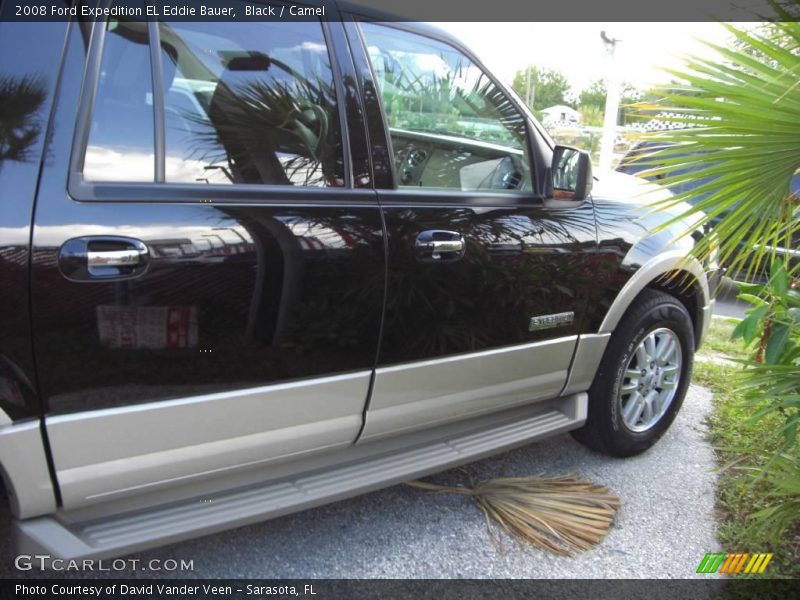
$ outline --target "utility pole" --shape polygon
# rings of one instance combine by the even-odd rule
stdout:
[[[534,109],[535,100],[536,92],[536,85],[534,81],[533,80],[531,85],[530,102],[530,110],[533,111]]]
[[[600,35],[605,45],[608,56],[608,65],[606,81],[607,93],[600,153],[600,171],[607,171],[611,169],[616,132],[620,98],[620,87],[618,70],[615,60],[616,45],[622,40],[609,37],[605,30]]]
[[[526,104],[533,112],[533,97],[531,77],[531,68],[529,64],[526,69],[526,94],[525,98]]]

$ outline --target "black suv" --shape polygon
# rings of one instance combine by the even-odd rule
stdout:
[[[373,15],[325,1],[325,20],[241,22],[161,21],[112,16],[101,22],[0,22],[0,441],[0,460],[10,498],[17,551],[72,558],[110,556],[229,528],[374,489],[569,430],[590,447],[621,457],[643,452],[667,430],[684,398],[695,351],[712,315],[711,267],[686,258],[692,240],[650,228],[668,217],[641,210],[643,182],[628,176],[603,177],[595,189],[587,154],[555,145],[523,104],[456,39],[425,25],[377,22]]]

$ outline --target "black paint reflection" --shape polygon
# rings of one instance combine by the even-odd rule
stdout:
[[[604,260],[603,255],[596,252],[595,228],[591,205],[587,203],[576,210],[435,208],[386,208],[389,248],[388,300],[380,362],[384,364],[523,343],[587,331],[593,318],[592,303],[595,275]],[[422,230],[443,229],[462,233],[467,243],[466,253],[461,261],[440,264],[419,262],[413,251],[414,240]],[[553,330],[532,332],[528,330],[530,317],[574,310],[576,319],[572,325]]]
[[[41,408],[36,392],[36,381],[32,351],[29,309],[28,274],[30,227],[40,163],[51,158],[44,150],[45,135],[66,27],[66,23],[0,21],[0,139],[0,409],[13,419],[20,419],[40,414]]]
[[[186,207],[153,207],[145,223],[127,227],[125,234],[145,241],[152,253],[148,273],[138,278],[113,282],[72,283],[63,277],[56,266],[57,246],[37,247],[35,259],[35,307],[43,392],[49,399],[51,412],[58,413],[268,384],[276,382],[371,368],[376,355],[383,294],[383,241],[378,210],[354,212],[344,209],[216,208]],[[121,205],[113,222],[125,222],[124,212],[141,222],[143,215]],[[39,239],[58,237],[61,227],[43,228]],[[97,206],[96,218],[110,213]]]
[[[13,198],[10,187],[21,174],[20,170],[3,173],[4,167],[13,162],[33,176],[33,165],[41,149],[40,138],[44,116],[41,109],[46,97],[46,87],[34,75],[13,76],[0,73],[0,185],[5,191],[0,198],[0,230],[2,234],[0,241],[0,303],[3,308],[0,326],[0,408],[13,417],[27,416],[39,411],[30,372],[25,374],[25,367],[30,368],[29,344],[25,338],[29,335],[27,315],[27,264],[28,258],[27,223],[22,222],[14,229],[14,223],[3,218],[14,210],[12,202],[17,201],[21,214],[28,214],[32,197]],[[21,185],[23,190],[28,189],[32,192],[32,186]]]
[[[604,266],[596,272],[595,287],[592,291],[597,308],[594,312],[592,327],[596,330],[624,285],[639,268],[659,253],[668,249],[679,249],[687,254],[691,247],[691,237],[675,242],[676,228],[664,229],[658,228],[669,216],[662,212],[654,212],[647,206],[649,202],[640,192],[632,191],[627,183],[627,187],[617,192],[616,196],[595,197],[594,203],[598,234],[598,252],[605,258],[599,263]],[[625,198],[638,198],[639,202],[632,202]]]

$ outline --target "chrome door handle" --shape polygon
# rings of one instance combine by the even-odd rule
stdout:
[[[143,274],[148,267],[150,256],[148,248],[141,240],[118,236],[86,236],[68,240],[60,248],[58,259],[59,269],[64,277],[73,281],[117,280],[137,277]]]
[[[432,249],[434,254],[445,252],[460,252],[464,249],[464,244],[463,240],[449,240],[445,241],[435,240],[429,244]]]
[[[96,267],[117,267],[138,265],[142,259],[143,253],[140,249],[136,248],[131,249],[117,250],[87,251],[87,263],[89,268]]]
[[[464,256],[466,248],[464,237],[460,233],[451,231],[441,230],[428,230],[420,233],[417,237],[415,243],[415,252],[418,260],[425,262],[451,262],[459,260]]]

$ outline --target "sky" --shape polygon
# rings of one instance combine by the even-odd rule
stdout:
[[[570,23],[435,23],[439,27],[454,34],[465,43],[498,78],[510,84],[516,71],[530,65],[558,69],[568,78],[576,95],[593,81],[605,76],[610,66],[600,32],[604,29],[609,36],[621,40],[616,47],[615,61],[622,80],[644,89],[655,83],[668,83],[670,76],[659,71],[659,67],[677,67],[681,65],[680,57],[689,54],[714,55],[700,40],[724,45],[731,35],[718,23]]]

